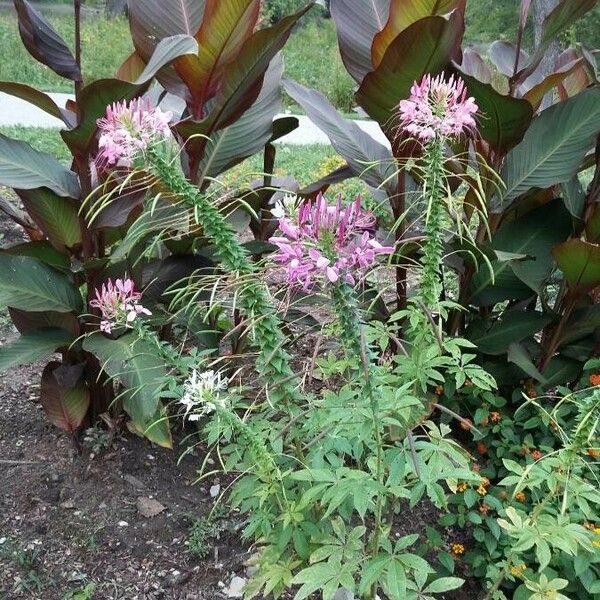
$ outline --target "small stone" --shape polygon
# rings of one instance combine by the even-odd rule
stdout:
[[[123,521],[119,521],[118,524],[119,527],[128,527],[129,525],[129,523],[125,521],[121,520]]]
[[[139,513],[143,516],[147,518],[151,518],[156,516],[162,512],[166,510],[166,507],[159,502],[154,499],[150,498],[142,497],[137,498],[137,509]]]
[[[221,488],[220,484],[212,485],[209,491],[210,495],[212,498],[216,498],[219,495]]]
[[[228,588],[224,591],[226,592],[228,598],[243,598],[243,590],[246,584],[247,580],[241,577],[235,576],[231,581]]]
[[[66,502],[62,502],[59,506],[64,509],[68,509],[69,510],[74,509],[75,506],[73,502],[71,501],[64,501]]]

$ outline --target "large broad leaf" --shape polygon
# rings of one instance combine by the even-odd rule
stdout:
[[[216,94],[225,66],[236,58],[244,43],[253,32],[258,19],[260,8],[260,0],[230,0],[226,2],[219,0],[207,0],[201,27],[196,36],[199,50],[195,55],[182,57],[175,64],[175,69],[186,84],[190,92],[192,112],[196,119],[203,119],[205,103]]]
[[[391,151],[374,139],[357,125],[355,121],[343,118],[330,103],[324,95],[319,92],[309,89],[295,82],[284,80],[284,89],[303,109],[312,121],[327,134],[334,148],[348,163],[355,175],[361,178],[374,187],[378,187],[384,184],[393,171],[394,167]],[[391,181],[387,187],[393,186]]]
[[[554,185],[567,182],[574,176],[587,153],[593,146],[597,135],[600,130],[600,89],[590,89],[572,98],[546,109],[533,121],[522,142],[509,153],[502,174],[506,188],[502,197],[502,202],[493,207],[493,212],[500,212],[513,200],[533,188],[545,189]]]
[[[255,32],[244,44],[236,61],[228,65],[223,76],[223,82],[208,118],[199,122],[191,120],[180,122],[175,129],[186,139],[195,135],[212,136],[214,132],[224,128],[231,124],[253,105],[260,92],[265,73],[274,57],[281,50],[299,19],[313,6],[309,5],[293,15],[286,17],[272,27]],[[202,149],[207,143],[197,138],[190,144],[199,145]]]
[[[55,328],[42,328],[29,331],[10,342],[4,345],[0,346],[0,372],[5,372],[11,368],[21,365],[33,363],[47,358],[62,347],[68,347],[74,340],[73,335],[63,329]]]
[[[10,246],[3,250],[10,254],[20,256],[28,256],[36,258],[48,265],[56,268],[60,271],[69,271],[71,266],[71,261],[70,256],[52,246],[48,240],[34,240]]]
[[[203,16],[206,0],[128,0],[128,11],[131,34],[136,51],[141,60],[147,63],[150,59],[158,43],[164,38],[179,34],[186,34],[193,37],[199,30]],[[162,70],[158,78],[160,82],[165,88],[174,93],[184,94],[186,88],[172,66]]]
[[[373,118],[386,128],[389,135],[393,130],[395,112],[400,100],[408,97],[413,83],[420,80],[427,73],[435,74],[441,71],[455,54],[460,45],[464,30],[464,23],[460,11],[455,11],[449,19],[437,16],[421,19],[399,34],[388,48],[378,68],[365,77],[356,95],[359,105]]]
[[[495,355],[507,353],[511,344],[519,342],[534,335],[553,321],[552,317],[544,314],[532,311],[511,311],[506,313],[501,320],[495,323],[477,339],[471,338],[471,341],[477,345],[480,351],[486,354]]]
[[[279,56],[274,59],[265,76],[261,91],[255,103],[237,120],[229,126],[215,133],[206,147],[204,158],[200,164],[200,182],[207,177],[214,177],[248,157],[263,149],[270,140],[273,133],[273,118],[280,109],[281,101],[280,87],[283,70],[283,62]]]
[[[135,334],[131,333],[114,340],[98,334],[85,338],[83,345],[84,350],[95,355],[108,375],[122,382],[126,389],[124,395],[124,407],[131,418],[137,431],[142,433],[152,441],[164,447],[171,447],[171,438],[167,419],[163,419],[160,394],[164,387],[167,375],[163,360],[158,356],[155,348],[146,342],[137,338]]]
[[[60,120],[65,120],[64,114],[55,102],[49,95],[25,84],[6,81],[0,82],[0,91],[24,100],[34,105],[49,114]]]
[[[373,41],[377,33],[383,30],[389,18],[391,0],[367,0],[363,1],[349,0],[330,0],[330,9],[332,17],[335,21],[342,59],[351,76],[360,84],[366,75],[373,70],[372,57],[372,49]]]
[[[398,34],[414,23],[423,18],[431,16],[440,16],[448,14],[458,8],[463,14],[467,0],[405,0],[392,2],[389,17],[384,29],[375,36],[372,46],[372,62],[374,67],[378,67],[386,51]]]
[[[508,350],[508,361],[513,363],[519,367],[525,374],[543,383],[545,382],[545,377],[539,372],[526,348],[521,343],[510,343]]]
[[[525,92],[523,97],[534,106],[538,108],[542,102],[546,94],[556,87],[562,84],[568,78],[581,68],[583,62],[583,58],[578,58],[561,67]]]
[[[32,189],[42,187],[50,188],[60,196],[78,198],[80,193],[78,179],[74,172],[67,169],[52,156],[34,149],[26,142],[10,139],[0,133],[0,184],[11,187],[22,189]]]
[[[195,55],[198,51],[198,44],[194,38],[185,34],[180,34],[162,39],[157,45],[150,59],[145,67],[135,80],[136,84],[140,85],[148,82],[162,69],[174,61],[174,60],[186,55]]]
[[[52,244],[58,249],[73,248],[81,243],[81,229],[77,207],[70,199],[62,198],[46,187],[30,190],[18,190],[18,194],[30,216],[44,233]]]
[[[598,0],[561,0],[552,11],[548,14],[544,20],[541,39],[536,49],[536,51],[530,63],[523,71],[518,74],[518,78],[522,80],[533,72],[537,67],[543,58],[549,45],[558,38],[559,34],[593,8],[596,4]]]
[[[62,385],[57,381],[56,372],[62,368],[61,363],[52,361],[44,369],[41,380],[40,397],[41,404],[49,421],[59,428],[72,433],[80,427],[88,411],[91,401],[89,388],[84,381],[79,380],[70,386]]]
[[[558,199],[505,224],[494,235],[491,243],[498,256],[492,263],[494,274],[493,282],[487,267],[480,268],[472,281],[471,291],[472,301],[485,305],[504,300],[525,298],[532,295],[532,290],[538,293],[552,272],[553,264],[551,250],[555,245],[568,237],[571,231],[571,218],[561,201]]]
[[[14,308],[9,308],[8,311],[13,324],[20,334],[24,334],[39,329],[62,329],[72,334],[74,339],[80,335],[81,329],[78,318],[72,313],[61,313],[50,311],[25,311]]]
[[[37,11],[25,0],[13,0],[17,11],[20,35],[24,45],[34,58],[51,69],[59,75],[74,81],[81,81],[81,72],[73,55],[63,39],[41,14]]]
[[[47,310],[64,313],[69,312],[79,313],[82,309],[82,299],[79,291],[67,276],[48,266],[38,259],[27,256],[15,256],[10,254],[0,253],[0,304],[28,311],[42,311]]]
[[[600,245],[594,244],[578,239],[573,239],[557,246],[553,249],[552,253],[555,258],[558,265],[570,287],[577,292],[581,292],[600,285]]]
[[[510,78],[515,74],[515,60],[517,51],[517,47],[512,43],[502,40],[498,40],[491,44],[489,52],[489,57],[500,73]],[[529,55],[523,50],[519,48],[519,57],[517,69],[527,64],[530,59]]]
[[[143,93],[147,87],[147,84],[139,85],[116,79],[105,79],[95,81],[82,89],[78,105],[80,116],[79,125],[74,129],[61,131],[61,136],[72,151],[79,154],[86,154],[97,129],[97,120],[105,115],[107,106],[115,102],[128,101]]]
[[[478,124],[478,132],[496,151],[505,152],[520,142],[525,134],[533,116],[533,109],[530,103],[524,100],[500,94],[489,83],[483,83],[474,77],[467,75],[462,70],[457,69],[461,77],[466,83],[469,95],[475,98],[478,108],[477,118]]]

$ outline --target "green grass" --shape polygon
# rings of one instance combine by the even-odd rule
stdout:
[[[131,52],[133,48],[129,33],[127,20],[123,19],[108,20],[98,17],[84,16],[82,27],[83,55],[83,72],[87,82],[102,78],[114,76],[116,70]],[[0,13],[0,55],[4,58],[0,62],[0,80],[18,81],[46,91],[72,92],[72,83],[58,76],[47,67],[39,63],[28,54],[21,41],[15,15],[8,13]],[[72,47],[74,38],[73,18],[69,15],[50,15],[46,17]]]
[[[332,147],[324,145],[295,146],[289,145],[277,145],[277,151],[275,167],[275,176],[292,176],[303,186],[316,181],[345,163]],[[64,163],[69,163],[70,155],[60,136],[59,129],[30,128],[26,127],[0,127],[0,133],[12,138],[28,142],[36,149],[50,154]],[[243,187],[262,177],[263,158],[261,154],[251,157],[219,177],[224,183],[237,187]],[[330,188],[332,194],[342,193],[347,197],[359,193],[368,195],[366,186],[359,179],[351,179]]]
[[[319,20],[310,22],[293,33],[284,49],[285,76],[311,88],[317,89],[325,94],[335,107],[344,112],[351,112],[354,105],[354,91],[355,83],[346,70],[342,62],[337,43],[337,38],[334,24],[332,20]]]

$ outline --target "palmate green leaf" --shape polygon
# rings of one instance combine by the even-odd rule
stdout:
[[[597,134],[600,130],[600,89],[593,88],[548,108],[533,120],[521,143],[508,154],[502,173],[505,189],[500,198],[492,206],[492,212],[502,212],[517,198],[532,188],[546,189],[552,186],[569,181],[577,172],[586,154],[593,148]]]
[[[425,588],[424,593],[441,593],[449,591],[460,588],[464,584],[464,580],[460,578],[454,577],[444,577],[435,580]]]
[[[436,74],[449,64],[460,46],[464,31],[464,22],[460,11],[454,11],[448,19],[438,16],[424,18],[413,24],[397,36],[388,48],[378,68],[366,76],[356,94],[357,101],[364,110],[385,129],[389,137],[393,137],[393,128],[398,119],[394,119],[396,108],[401,100],[408,97],[414,81],[418,81],[427,73]]]
[[[21,189],[31,189],[43,187],[49,188],[59,195],[64,197],[79,198],[80,190],[78,179],[75,173],[67,169],[52,156],[35,150],[26,142],[10,139],[0,133],[0,185]]]
[[[74,341],[74,336],[63,329],[55,328],[40,328],[28,332],[20,336],[14,340],[0,347],[0,373],[5,372],[13,367],[36,362],[47,358],[55,352],[58,348],[68,346]]]
[[[166,370],[163,360],[159,357],[155,348],[132,333],[128,333],[116,339],[110,339],[100,334],[88,336],[83,343],[83,349],[95,355],[108,375],[122,382],[126,389],[124,393],[124,408],[131,418],[134,429],[162,447],[171,447],[172,444],[169,427],[160,403],[160,394],[165,382]]]
[[[38,259],[27,256],[16,256],[0,252],[0,304],[28,311],[41,311],[48,310],[58,312],[74,312],[78,314],[82,311],[82,299],[79,290],[66,275],[48,266]]]

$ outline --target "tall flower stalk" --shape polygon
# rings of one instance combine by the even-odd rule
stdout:
[[[447,189],[445,163],[445,153],[447,144],[460,136],[471,133],[476,127],[474,116],[478,109],[473,99],[468,96],[463,80],[451,76],[447,81],[442,74],[435,78],[427,74],[419,83],[414,82],[409,99],[401,101],[398,107],[400,119],[400,131],[409,134],[422,144],[424,169],[423,182],[423,195],[426,202],[425,237],[420,260],[420,283],[415,300],[423,305],[415,309],[420,312],[433,310],[438,306],[443,284],[442,266],[443,262],[443,238],[445,229]]]
[[[140,161],[144,167],[149,167],[153,175],[175,195],[192,208],[197,221],[202,227],[205,235],[212,243],[224,270],[235,275],[243,283],[238,290],[241,311],[249,319],[253,336],[260,350],[256,368],[266,381],[269,400],[275,403],[281,400],[289,402],[293,399],[298,384],[290,365],[290,355],[284,350],[285,339],[265,284],[252,276],[256,271],[254,264],[238,240],[233,229],[215,205],[175,167],[165,151],[170,135],[168,124],[171,115],[151,106],[148,101],[136,100],[128,104],[124,102],[110,106],[105,117],[98,121],[100,132],[97,166],[103,169],[116,166],[131,167]]]
[[[283,217],[279,220],[280,236],[272,237],[270,241],[279,248],[272,259],[284,267],[289,284],[309,291],[317,284],[325,285],[330,294],[342,343],[347,356],[352,361],[361,382],[363,396],[368,399],[371,408],[376,449],[376,478],[383,488],[384,479],[383,458],[383,446],[379,397],[377,357],[365,342],[364,321],[354,287],[357,281],[361,281],[380,255],[391,255],[395,249],[379,243],[374,237],[375,217],[362,208],[360,196],[345,207],[340,196],[334,205],[329,204],[323,195],[319,194],[314,202],[304,202],[299,208],[297,218]],[[382,527],[383,494],[379,494],[376,504],[374,534],[370,544],[374,556],[379,550],[379,543]]]

